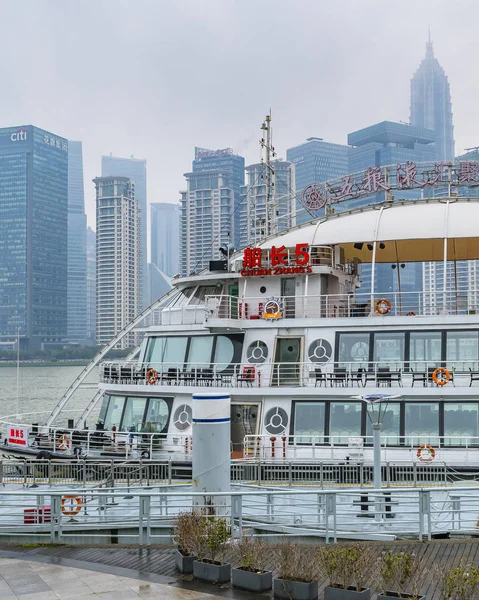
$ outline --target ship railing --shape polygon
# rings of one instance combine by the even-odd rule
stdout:
[[[8,456],[8,448],[15,448],[20,451],[25,448],[30,452],[35,451],[38,458],[51,458],[50,454],[55,453],[67,457],[73,456],[80,460],[89,456],[97,456],[101,459],[138,457],[146,460],[154,457],[161,458],[173,455],[179,460],[191,460],[192,440],[191,433],[163,433],[158,425],[149,422],[132,425],[128,430],[119,430],[115,424],[105,428],[101,422],[97,423],[94,428],[74,428],[57,423],[56,425],[39,425],[41,412],[0,417],[0,425],[5,443],[2,449],[4,456]],[[69,420],[66,415],[62,414],[63,420]],[[32,416],[39,420],[34,423]]]
[[[72,544],[111,543],[113,537],[120,544],[175,544],[171,534],[175,518],[180,512],[191,511],[193,505],[208,518],[212,513],[225,518],[234,538],[238,539],[247,534],[274,541],[285,534],[293,538],[313,537],[328,543],[343,539],[365,539],[390,542],[401,535],[431,540],[435,534],[455,533],[477,535],[477,515],[479,507],[476,486],[462,485],[456,487],[418,488],[393,486],[376,490],[358,487],[346,489],[277,489],[268,486],[244,489],[239,486],[228,492],[196,493],[187,488],[172,491],[163,489],[131,489],[125,495],[125,489],[99,490],[72,488],[56,489],[0,490],[0,541],[67,543]]]
[[[100,383],[107,384],[153,386],[208,387],[232,388],[249,387],[309,387],[350,388],[359,391],[363,388],[434,388],[449,391],[457,387],[474,387],[479,380],[479,360],[413,360],[403,361],[391,359],[367,361],[368,349],[358,348],[358,360],[353,362],[331,361],[328,347],[316,347],[311,352],[311,362],[268,362],[259,346],[258,353],[252,355],[253,363],[182,363],[123,361],[110,361],[100,364]]]
[[[375,316],[392,317],[403,317],[450,315],[475,315],[479,313],[479,290],[463,289],[450,289],[445,292],[439,291],[395,292],[376,294],[360,292],[345,294],[278,296],[270,297],[218,295],[206,296],[206,309],[207,319],[234,319],[245,321],[263,318],[270,320],[296,318],[346,318]],[[277,302],[278,310],[272,309],[271,298]]]
[[[372,487],[374,480],[374,468],[372,462],[361,459],[346,460],[316,459],[289,460],[285,459],[276,460],[269,457],[232,461],[232,481],[236,483],[247,483],[264,486],[273,485],[313,485],[322,488],[329,488],[335,486]],[[444,486],[450,484],[458,484],[455,475],[449,472],[447,465],[444,461],[436,461],[432,464],[424,464],[418,461],[382,461],[382,481],[384,486],[388,487],[400,485],[406,485],[414,487],[429,486]]]
[[[290,435],[285,431],[274,434],[248,435],[244,436],[244,453],[247,461],[256,459],[277,461],[290,460],[318,460],[367,461],[373,463],[373,437],[357,435],[352,430],[326,436],[310,430]],[[463,435],[439,435],[419,432],[409,435],[381,435],[381,460],[385,462],[404,460],[404,456],[408,453],[411,461],[429,467],[444,462],[474,466],[479,466],[479,437]],[[425,454],[421,451],[424,447],[430,450]]]

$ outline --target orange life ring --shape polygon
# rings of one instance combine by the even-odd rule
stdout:
[[[417,454],[417,458],[422,462],[432,462],[435,457],[435,449],[429,444],[423,444],[418,447]]]
[[[147,371],[146,379],[148,384],[153,385],[158,381],[158,372],[154,369],[152,368]]]
[[[375,309],[377,313],[383,315],[388,313],[391,309],[391,305],[390,301],[386,298],[379,298],[375,303]]]
[[[434,370],[432,374],[432,378],[435,384],[439,386],[443,386],[447,384],[450,379],[450,374],[449,372],[446,368],[440,367]],[[441,378],[437,377],[442,374]]]
[[[66,435],[61,435],[58,440],[57,444],[59,449],[63,451],[68,450],[70,446],[70,438]]]
[[[67,495],[62,497],[61,505],[61,509],[63,514],[69,516],[73,516],[79,513],[82,507],[82,499],[78,496],[71,495]]]
[[[411,311],[409,312],[407,312],[406,316],[416,316],[415,312]]]

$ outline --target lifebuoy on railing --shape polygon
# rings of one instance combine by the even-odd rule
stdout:
[[[375,309],[377,313],[383,315],[388,313],[391,309],[391,302],[386,298],[379,298],[375,303]]]
[[[154,369],[152,368],[147,371],[146,379],[148,384],[153,385],[158,381],[158,372]]]
[[[435,384],[439,386],[443,386],[447,384],[450,379],[450,375],[449,371],[445,368],[443,367],[439,367],[434,370],[432,374],[432,378]]]
[[[417,458],[422,462],[432,462],[435,457],[435,449],[429,444],[423,444],[418,447],[417,453]]]
[[[406,313],[406,316],[416,316],[415,312],[411,311],[410,311]]]
[[[82,501],[81,497],[72,495],[62,496],[61,505],[61,509],[63,514],[67,516],[73,516],[79,513],[82,507]]]
[[[57,445],[59,449],[63,451],[67,450],[70,446],[70,438],[66,435],[61,435],[58,440]]]

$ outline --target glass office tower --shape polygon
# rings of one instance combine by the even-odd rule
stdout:
[[[49,349],[59,345],[67,335],[67,246],[68,224],[68,143],[66,139],[33,126],[0,128],[0,347],[12,348],[19,334],[21,348],[28,350]]]

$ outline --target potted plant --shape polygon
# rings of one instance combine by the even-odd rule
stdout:
[[[176,518],[174,524],[173,538],[177,546],[175,557],[175,563],[178,570],[182,573],[189,574],[193,573],[193,562],[197,558],[193,550],[197,538],[203,534],[204,526],[204,517],[198,513],[192,512],[180,512]]]
[[[479,597],[479,568],[471,564],[467,564],[461,561],[457,567],[447,569],[442,565],[436,569],[436,573],[439,579],[441,591],[441,600],[477,600]]]
[[[312,548],[303,546],[299,544],[294,544],[285,538],[278,546],[276,550],[278,569],[278,578],[273,579],[273,585],[274,597],[289,600],[316,600],[318,597],[318,583],[317,562],[316,551]]]
[[[245,536],[239,541],[235,547],[235,553],[238,559],[239,567],[232,570],[232,580],[233,586],[253,592],[263,592],[271,589],[272,585],[272,572],[266,570],[266,563],[271,547],[264,540],[250,536]]]
[[[203,531],[196,539],[196,543],[194,546],[194,551],[198,559],[193,561],[193,575],[199,579],[210,582],[221,583],[229,582],[231,577],[231,565],[223,563],[219,559],[223,558],[226,545],[230,537],[230,529],[225,518],[212,517],[203,516]]]
[[[399,599],[416,600],[421,600],[425,597],[421,593],[426,567],[424,563],[424,559],[407,552],[398,552],[388,551],[383,553],[380,559],[379,570],[379,582],[380,592],[377,597],[378,600],[395,600]]]
[[[324,600],[370,600],[371,589],[364,587],[366,575],[373,564],[373,554],[371,548],[366,545],[355,544],[353,545],[338,545],[323,547],[318,550],[320,571],[328,583],[324,590]]]

